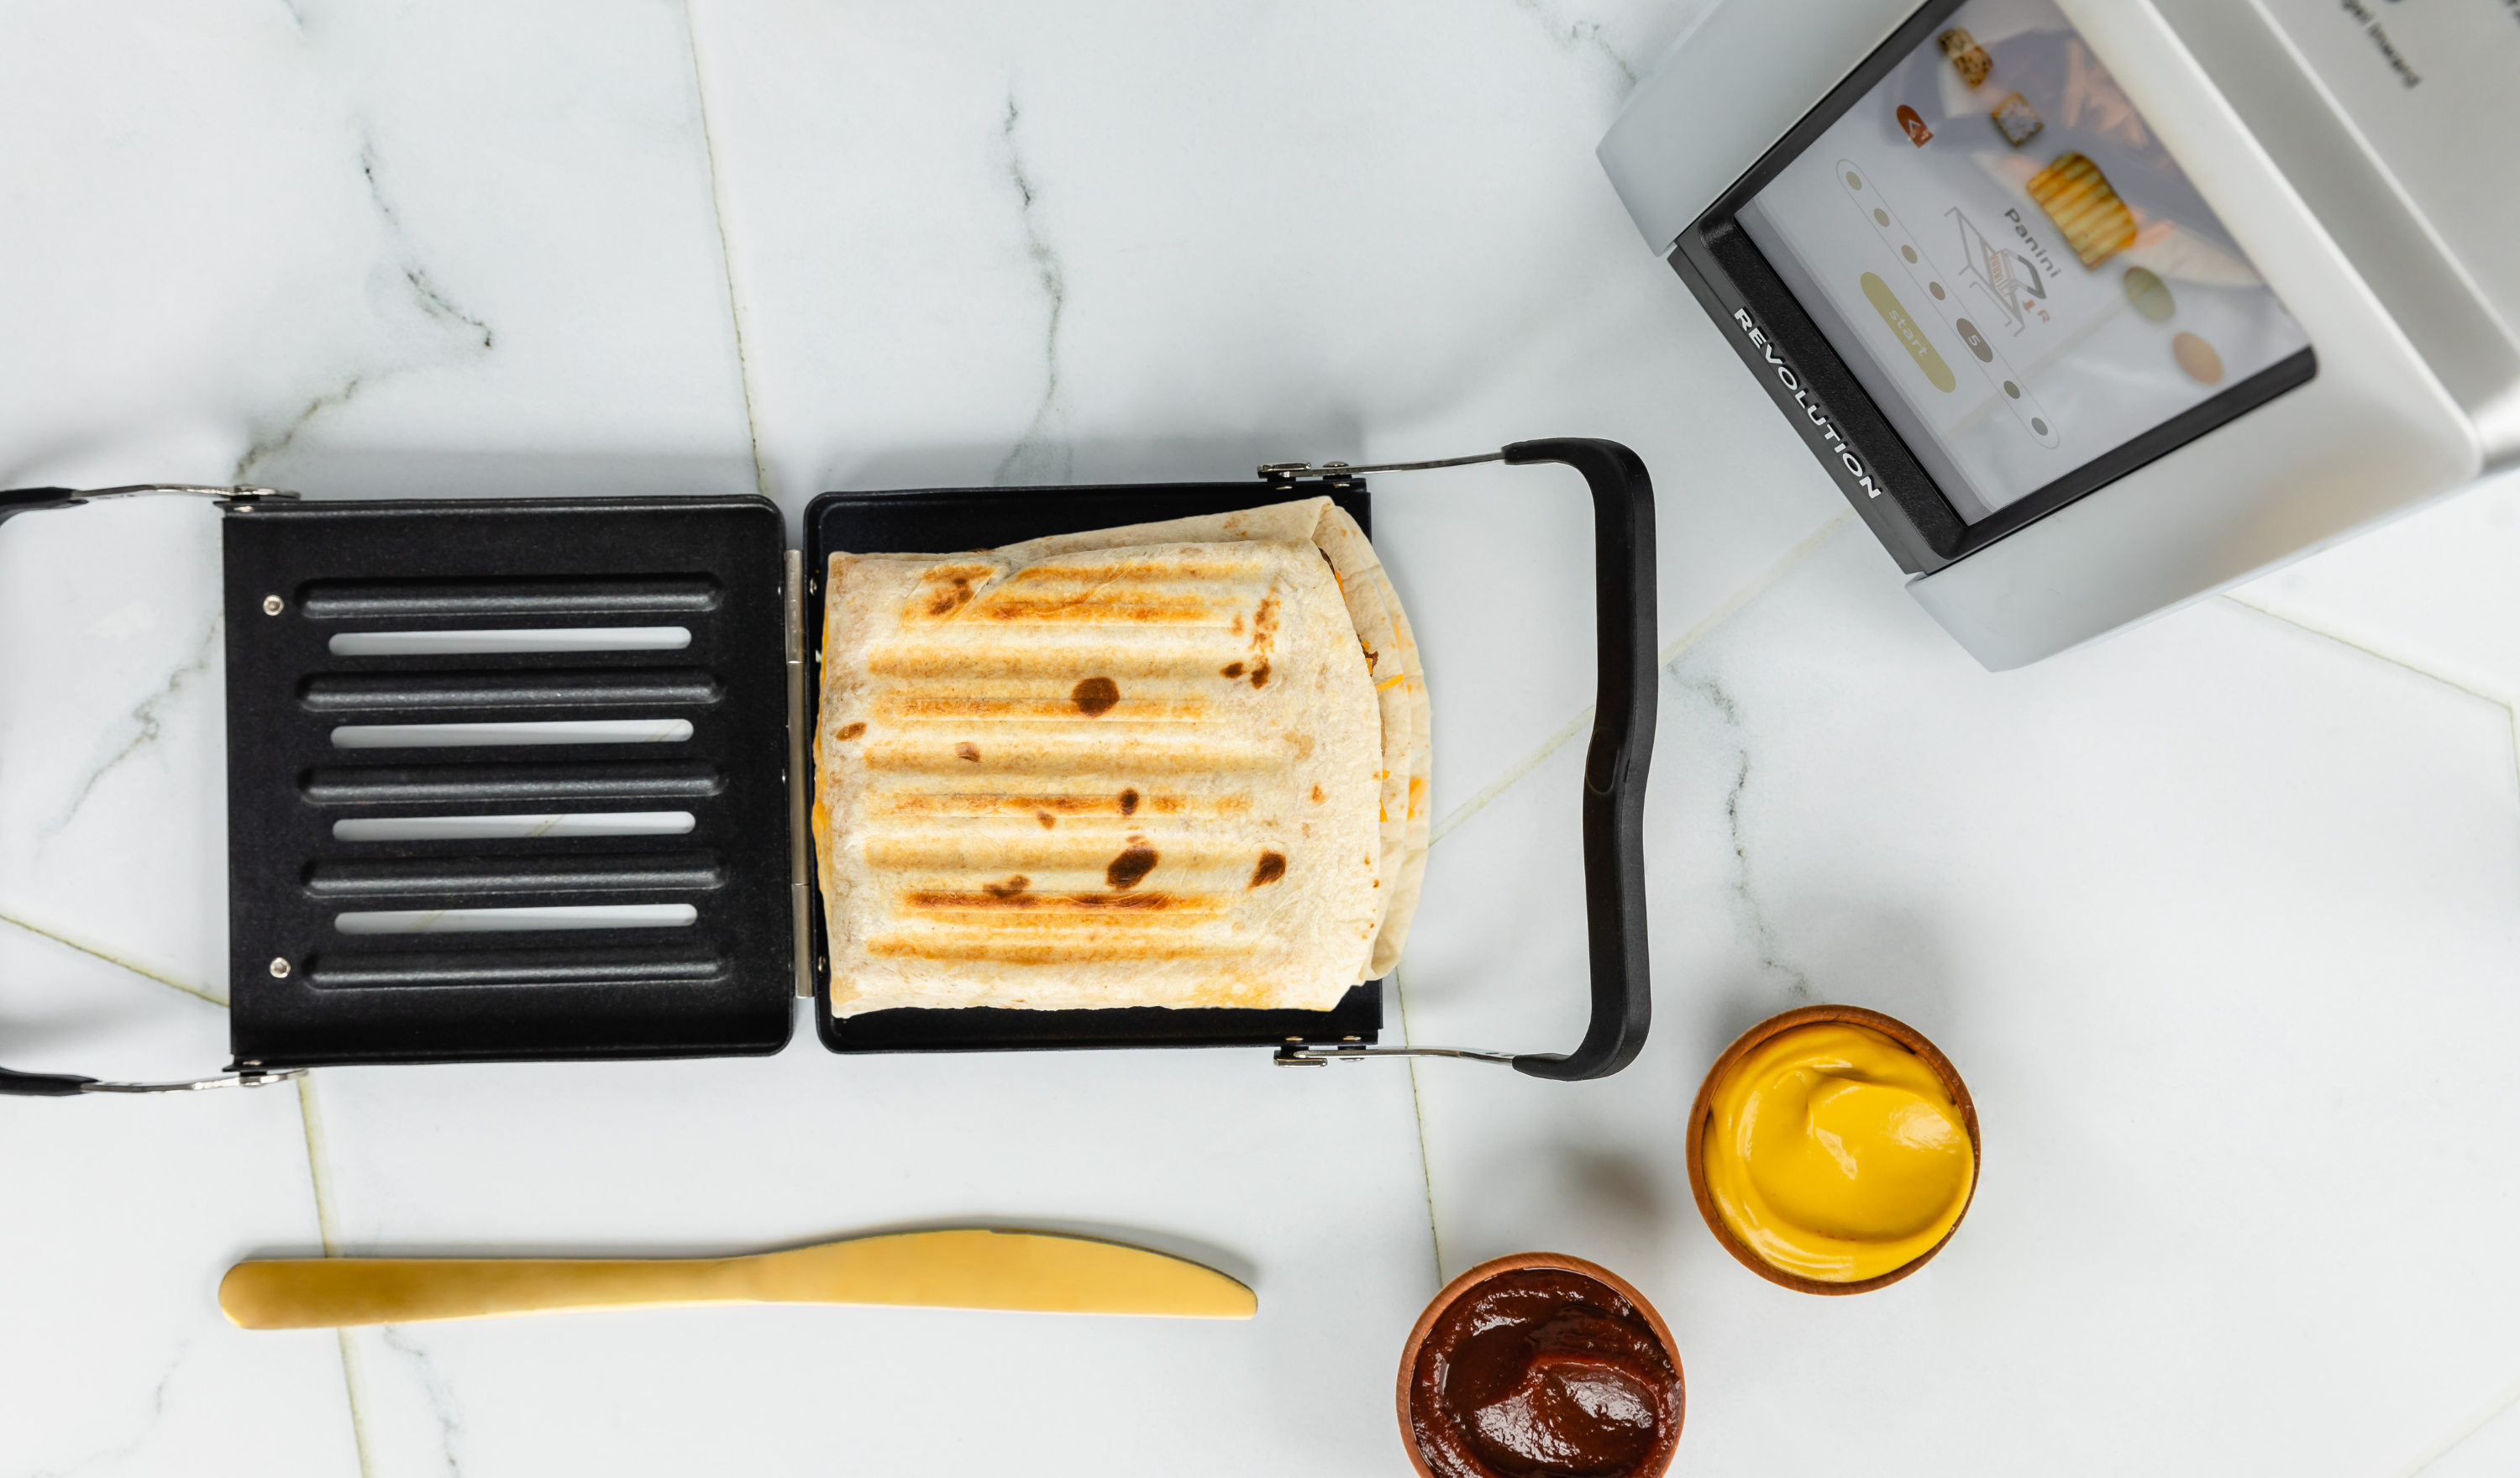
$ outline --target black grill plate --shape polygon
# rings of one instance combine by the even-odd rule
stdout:
[[[789,878],[782,515],[766,498],[266,503],[224,519],[233,1052],[247,1065],[709,1055],[777,1052],[789,1035],[794,988]],[[689,720],[688,741],[465,747],[338,748],[336,726],[619,719]],[[330,641],[342,633],[593,628],[683,628],[690,643],[675,649],[418,655],[336,655]],[[691,829],[674,834],[383,841],[338,839],[336,822],[388,818],[689,812]],[[343,934],[339,913],[686,904],[698,912],[691,926]]]
[[[1049,535],[1255,508],[1311,495],[1252,482],[826,493],[810,504],[805,520],[809,707],[819,712],[823,572],[831,553],[937,553],[991,548]],[[1144,1008],[1063,1011],[891,1009],[837,1020],[831,1015],[824,917],[818,896],[813,927],[816,1020],[824,1044],[840,1053],[1136,1047],[1274,1046],[1287,1041],[1374,1043],[1382,1018],[1380,980],[1359,984],[1330,1011]],[[1330,493],[1370,535],[1370,495],[1359,481]]]

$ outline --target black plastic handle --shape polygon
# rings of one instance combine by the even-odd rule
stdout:
[[[79,1095],[95,1079],[71,1075],[26,1073],[0,1067],[0,1096],[59,1097]]]
[[[76,506],[84,501],[77,490],[54,487],[0,490],[0,524],[15,515]]]
[[[1605,1077],[1629,1065],[1644,1044],[1652,1015],[1643,861],[1642,808],[1655,725],[1657,694],[1656,553],[1651,483],[1645,466],[1628,447],[1605,439],[1562,438],[1513,443],[1503,450],[1508,464],[1562,463],[1582,472],[1594,498],[1598,675],[1596,718],[1585,773],[1582,811],[1592,1006],[1589,1028],[1573,1053],[1525,1053],[1511,1059],[1515,1071],[1563,1082]]]

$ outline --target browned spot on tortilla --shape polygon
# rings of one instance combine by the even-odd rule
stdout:
[[[1317,783],[1312,788],[1312,799],[1317,803],[1325,801],[1327,797],[1324,787]]]
[[[1058,821],[1048,810],[1037,810],[1035,814],[1038,821],[1045,829],[1054,829]]]
[[[858,739],[865,733],[867,726],[864,722],[853,722],[841,727],[836,733],[836,738],[841,740],[852,740]]]
[[[1263,851],[1259,858],[1248,886],[1255,889],[1275,882],[1283,876],[1286,869],[1286,860],[1283,854],[1276,851]]]
[[[1106,867],[1106,883],[1115,891],[1127,891],[1145,878],[1157,865],[1158,853],[1152,848],[1140,844],[1131,844]]]
[[[967,740],[955,744],[955,753],[961,759],[976,763],[981,757],[976,745]]]
[[[1150,809],[1153,813],[1166,815],[1182,813],[1186,808],[1186,798],[1178,795],[1158,795],[1152,800]],[[1233,809],[1220,800],[1219,807],[1221,811]]]
[[[1238,679],[1244,675],[1245,668],[1243,663],[1238,661],[1227,665],[1221,669],[1221,675],[1229,679]]]
[[[1030,878],[1023,874],[1013,874],[1001,883],[983,883],[983,892],[995,899],[1011,899],[1025,892],[1029,888]]]
[[[1106,676],[1088,677],[1077,683],[1070,694],[1075,706],[1090,717],[1100,717],[1117,704],[1120,696],[1116,684]]]
[[[1256,691],[1265,687],[1271,674],[1271,664],[1264,658],[1256,663],[1250,672],[1250,684]]]
[[[929,618],[944,618],[952,615],[972,600],[975,582],[996,572],[992,565],[937,565],[922,574],[922,592],[913,602],[913,610]]]
[[[1234,617],[1230,630],[1232,635],[1240,636],[1243,629],[1242,618],[1238,612]]]
[[[1127,788],[1119,793],[1118,800],[1121,812],[1124,817],[1133,815],[1140,804],[1140,793],[1134,788]]]

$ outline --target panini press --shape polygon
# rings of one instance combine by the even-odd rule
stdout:
[[[1615,1074],[1642,1048],[1650,1013],[1641,817],[1655,716],[1655,549],[1650,479],[1635,454],[1608,440],[1524,441],[1482,456],[1369,467],[1270,464],[1256,481],[825,493],[807,508],[804,550],[788,550],[782,511],[763,496],[372,501],[316,501],[269,488],[174,485],[0,491],[0,517],[157,492],[209,496],[223,513],[232,1062],[226,1075],[183,1083],[125,1083],[0,1069],[0,1094],[37,1096],[182,1091],[277,1083],[320,1065],[760,1055],[788,1044],[796,995],[813,995],[822,1043],[834,1053],[1217,1046],[1270,1047],[1284,1066],[1390,1055],[1454,1055],[1564,1081]],[[820,578],[829,553],[975,550],[1064,532],[1235,511],[1327,493],[1371,532],[1366,475],[1494,462],[1569,465],[1586,478],[1595,506],[1598,698],[1582,793],[1592,1018],[1580,1046],[1565,1054],[1381,1045],[1382,981],[1358,984],[1329,1011],[1150,1008],[1090,1010],[892,1009],[834,1019],[807,818],[819,676]],[[627,908],[626,926],[428,930],[430,917],[474,910]],[[542,742],[454,748],[394,746],[392,725],[521,724]],[[565,726],[627,716],[667,725],[669,743],[549,742]],[[507,835],[415,835],[439,823],[518,823]]]

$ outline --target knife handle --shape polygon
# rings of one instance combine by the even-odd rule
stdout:
[[[383,1324],[574,1310],[754,1302],[744,1259],[603,1260],[327,1258],[250,1261],[233,1267],[219,1285],[219,1306],[233,1323],[250,1330]]]

